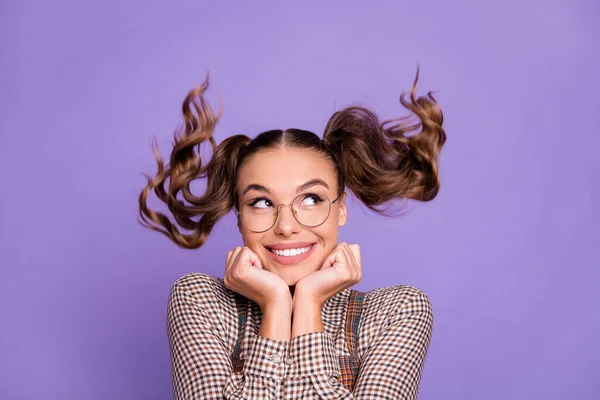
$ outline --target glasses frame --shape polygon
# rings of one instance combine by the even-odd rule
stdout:
[[[234,212],[238,219],[238,222],[242,224],[245,228],[252,232],[257,233],[262,233],[267,231],[271,229],[276,223],[279,216],[279,210],[281,206],[289,206],[290,209],[295,220],[301,225],[308,228],[315,228],[325,223],[328,219],[331,213],[331,206],[338,201],[345,192],[342,192],[335,200],[331,200],[326,196],[329,208],[327,216],[320,224],[312,226],[310,225],[306,225],[299,221],[297,217],[297,212],[292,206],[296,199],[302,196],[306,195],[311,193],[306,193],[300,194],[293,199],[292,203],[286,204],[280,204],[276,205],[276,213],[272,225],[268,228],[264,230],[258,231],[253,230],[249,228],[243,223],[240,210],[236,208]]]

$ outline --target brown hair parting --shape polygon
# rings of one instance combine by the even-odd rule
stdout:
[[[411,199],[429,201],[436,197],[440,186],[438,158],[446,137],[443,127],[443,113],[430,91],[425,97],[415,97],[419,73],[418,69],[408,100],[404,91],[400,96],[400,102],[412,115],[380,122],[376,114],[364,107],[352,106],[333,114],[326,126],[322,141],[315,133],[299,129],[272,130],[261,133],[252,140],[244,135],[235,135],[223,140],[217,147],[213,134],[221,113],[215,114],[203,95],[208,88],[208,76],[202,84],[189,91],[183,102],[182,109],[184,124],[176,131],[169,164],[165,166],[155,139],[151,145],[158,169],[154,179],[146,174],[147,182],[139,196],[139,222],[146,227],[164,234],[180,247],[192,249],[202,246],[216,223],[236,205],[235,187],[239,168],[253,155],[264,149],[289,147],[315,150],[331,160],[338,174],[338,195],[347,187],[371,210],[383,214],[387,210],[381,206],[393,199]],[[149,208],[147,204],[148,196],[151,191],[166,204],[174,219],[174,223],[164,214]],[[191,193],[191,185],[194,180],[206,178],[206,189],[200,197]],[[201,157],[201,145],[208,142],[212,153],[209,163],[204,163]]]

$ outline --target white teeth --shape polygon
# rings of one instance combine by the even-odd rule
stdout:
[[[310,246],[302,248],[294,249],[277,250],[273,249],[270,250],[276,255],[285,257],[298,255],[307,252],[312,247]]]

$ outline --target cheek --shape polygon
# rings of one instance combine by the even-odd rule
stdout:
[[[261,234],[260,234],[245,230],[246,229],[241,229],[240,232],[242,236],[243,244],[248,247],[252,250],[256,252],[256,251],[260,245],[260,242]]]
[[[331,250],[337,245],[339,228],[336,220],[332,219],[328,219],[322,226],[318,227],[318,230],[315,230],[315,234],[316,234],[323,240],[325,248]]]

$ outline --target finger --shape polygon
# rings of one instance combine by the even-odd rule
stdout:
[[[238,246],[233,250],[231,257],[230,262],[231,260],[231,266],[235,265],[238,260],[239,255],[242,249],[242,247]]]
[[[233,257],[234,251],[235,250],[231,250],[227,252],[226,268],[226,272],[231,268],[235,259],[234,255]]]
[[[323,269],[331,267],[335,264],[343,261],[342,254],[343,252],[340,244],[325,258],[323,265],[320,269]]]
[[[361,257],[360,248],[358,244],[352,244],[354,245],[350,245],[349,247],[353,254],[356,261],[357,267],[361,268],[362,263],[361,262]]]
[[[357,281],[363,280],[362,279],[362,262],[361,257],[360,248],[358,244],[355,244],[350,246],[351,249],[354,256],[355,260],[356,267],[355,270],[357,274]]]
[[[238,260],[236,262],[240,263],[245,266],[253,266],[262,269],[262,265],[259,258],[248,246],[244,246],[241,250],[238,256]]]
[[[345,242],[341,244],[344,254],[346,265],[347,263],[350,268],[356,268],[355,263],[353,252],[349,244]]]
[[[231,250],[227,252],[226,257],[226,271],[229,267],[231,256],[233,252],[233,250],[232,252]]]
[[[344,257],[343,268],[345,273],[349,274],[349,278],[353,281],[361,278],[362,274],[360,266],[355,258],[355,254],[354,245],[348,245],[347,243],[343,243]]]
[[[262,264],[259,257],[250,249],[248,248],[246,248],[248,259],[249,260],[251,265],[256,267],[260,269],[262,269]]]
[[[356,279],[357,277],[361,276],[361,269],[359,261],[356,259],[356,255],[355,250],[353,245],[346,244],[345,248],[346,262],[347,266],[348,264],[347,270],[350,275],[352,279]]]

